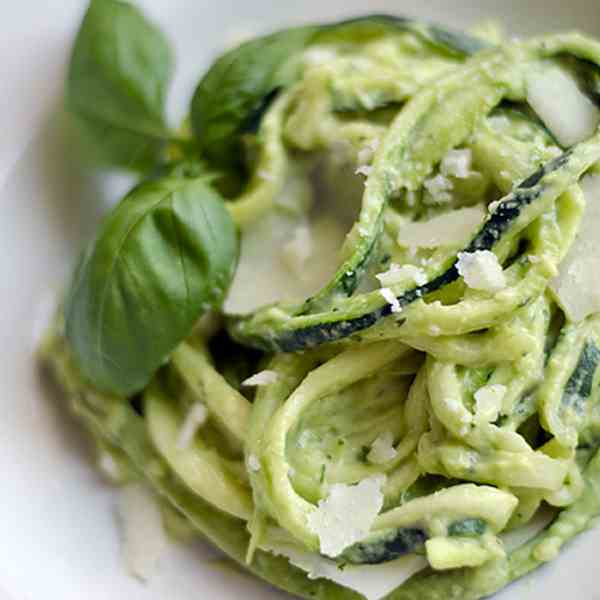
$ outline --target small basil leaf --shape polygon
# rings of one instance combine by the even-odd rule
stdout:
[[[73,48],[67,77],[66,100],[68,110],[75,116],[81,138],[96,160],[121,167],[142,169],[157,162],[161,155],[166,142],[171,136],[165,122],[165,99],[173,68],[172,52],[163,34],[129,3],[118,0],[92,0],[83,20]]]
[[[105,220],[97,238],[88,248],[76,272],[65,306],[66,335],[81,371],[98,389],[127,396],[142,389],[177,344],[188,335],[195,322],[204,311],[221,303],[233,277],[238,257],[238,239],[236,230],[221,198],[209,185],[206,179],[168,178],[144,183],[132,190]]]
[[[227,52],[218,59],[201,80],[194,94],[191,105],[191,122],[204,154],[215,164],[221,166],[241,165],[243,161],[240,135],[256,118],[258,111],[265,108],[266,100],[277,88],[287,85],[298,77],[299,72],[292,59],[304,48],[317,30],[316,25],[285,30],[249,41]],[[287,64],[289,68],[281,68]]]

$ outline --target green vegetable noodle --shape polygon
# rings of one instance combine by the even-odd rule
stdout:
[[[133,5],[117,0],[92,0],[75,41],[67,81],[67,107],[97,163],[137,169],[141,180],[108,215],[85,250],[40,352],[83,426],[97,443],[99,463],[129,498],[143,490],[147,501],[160,504],[163,526],[176,537],[203,536],[249,572],[298,597],[325,600],[476,600],[490,595],[559,555],[561,548],[600,515],[600,308],[596,276],[600,263],[600,167],[599,42],[574,32],[511,42],[498,28],[470,34],[391,15],[374,15],[283,30],[247,41],[220,56],[198,83],[184,124],[174,133],[165,122],[164,107],[173,61],[167,40]]]

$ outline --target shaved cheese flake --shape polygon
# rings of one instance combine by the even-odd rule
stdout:
[[[478,250],[472,253],[463,252],[458,254],[457,268],[459,273],[463,278],[467,286],[474,289],[490,292],[498,292],[506,287],[506,279],[502,267],[499,263],[496,255],[487,250]]]
[[[577,237],[566,256],[560,264],[558,276],[551,281],[550,285],[557,297],[559,303],[571,321],[578,322],[590,315],[600,311],[600,289],[595,276],[600,270],[600,245],[598,241],[598,232],[600,228],[600,175],[592,175],[582,178],[581,186],[586,202],[585,209]]]
[[[188,448],[192,441],[198,430],[206,421],[208,417],[208,412],[206,407],[201,401],[193,404],[188,412],[179,432],[178,438],[176,443],[177,449],[182,450]]]
[[[255,386],[263,386],[273,384],[280,378],[277,372],[270,370],[264,370],[248,378],[242,382],[242,385],[250,387]]]
[[[260,462],[258,458],[255,454],[251,454],[248,456],[247,463],[248,469],[253,472],[258,472],[261,468]]]
[[[358,163],[365,165],[371,163],[373,158],[376,151],[379,146],[380,142],[379,138],[372,138],[365,147],[359,150],[357,157],[358,159]]]
[[[394,263],[392,263],[387,271],[377,274],[376,277],[379,281],[381,285],[386,287],[395,285],[400,283],[413,282],[419,285],[424,285],[427,281],[427,276],[425,272],[422,268],[412,265],[406,265],[400,266]]]
[[[368,600],[381,600],[407,580],[415,573],[427,567],[427,561],[423,556],[409,554],[392,561],[374,565],[345,565],[343,569],[334,561],[303,549],[291,543],[269,541],[261,545],[262,549],[270,552],[275,555],[288,557],[290,563],[306,572],[310,580],[325,578],[355,591],[363,596]]]
[[[390,304],[392,313],[399,313],[402,309],[398,300],[390,288],[383,288],[379,290],[379,291],[388,304]]]
[[[143,484],[135,483],[126,486],[121,489],[118,505],[118,513],[122,529],[123,539],[123,549],[126,562],[131,573],[142,580],[148,580],[156,571],[158,563],[168,546],[168,539],[163,524],[160,508],[155,498]]]
[[[317,535],[319,539],[321,553],[330,557],[336,557],[348,547],[366,537],[383,505],[384,498],[381,488],[386,479],[384,475],[379,475],[362,480],[357,485],[335,484],[330,486],[327,498],[319,501],[318,507],[308,515],[308,525],[311,531]]]
[[[401,226],[397,240],[398,244],[403,247],[426,248],[435,248],[439,246],[457,246],[463,244],[481,224],[485,216],[485,210],[480,206],[459,209],[437,216],[427,221],[413,222]]]
[[[452,150],[447,153],[440,165],[440,170],[443,175],[448,176],[452,176],[458,178],[467,178],[471,172],[471,168],[472,154],[470,149],[462,149],[458,150]]]
[[[449,202],[452,198],[451,191],[453,187],[452,181],[443,175],[439,174],[436,176],[425,180],[424,186],[431,196],[432,201],[437,204],[443,204]]]
[[[488,205],[488,209],[489,213],[494,213],[496,210],[500,205],[502,201],[503,200],[497,200],[492,202]]]
[[[525,524],[511,530],[502,532],[499,537],[502,541],[505,548],[509,552],[521,546],[534,538],[552,522],[556,518],[557,510],[551,507],[543,505],[535,514],[532,519]]]
[[[481,422],[493,422],[497,420],[501,410],[503,400],[507,389],[505,385],[499,384],[492,384],[481,387],[473,394],[476,402],[476,419]]]
[[[369,452],[367,455],[367,460],[373,464],[384,464],[394,459],[398,453],[394,445],[394,438],[392,432],[386,431],[378,436],[373,443]]]
[[[467,425],[471,423],[473,419],[471,413],[467,410],[465,408],[461,402],[455,398],[449,397],[445,399],[446,407],[453,413],[457,416],[461,423]]]
[[[372,171],[372,166],[362,165],[355,170],[355,174],[364,175],[362,176],[368,177]]]
[[[580,142],[590,137],[598,126],[600,122],[600,111],[592,102],[579,88],[577,83],[571,75],[558,67],[550,67],[529,77],[527,84],[527,101],[562,145],[568,147]]]

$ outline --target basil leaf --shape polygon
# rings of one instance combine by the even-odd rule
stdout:
[[[295,80],[299,74],[298,65],[292,60],[306,45],[317,30],[317,25],[284,30],[264,37],[251,40],[227,52],[216,61],[199,83],[191,102],[191,122],[204,154],[213,163],[220,166],[239,166],[243,164],[240,137],[265,110],[277,89]]]
[[[238,240],[236,230],[221,198],[208,184],[206,178],[188,179],[171,177],[144,183],[132,190],[106,219],[96,240],[89,246],[76,272],[65,306],[66,334],[81,371],[98,389],[122,395],[128,395],[142,389],[178,343],[187,336],[197,319],[204,311],[221,303],[233,277],[238,256]]]
[[[66,100],[68,110],[75,116],[81,138],[95,159],[121,167],[142,169],[157,162],[165,144],[172,137],[165,123],[165,100],[173,69],[173,59],[169,45],[163,34],[129,3],[118,0],[92,0],[83,20],[73,48],[67,77]]]

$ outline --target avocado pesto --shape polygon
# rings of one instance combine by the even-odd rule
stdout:
[[[182,128],[170,131],[164,105],[172,67],[171,51],[161,32],[133,6],[120,0],[92,0],[76,39],[67,78],[67,105],[95,159],[138,171],[140,181],[112,210],[83,254],[40,354],[96,444],[100,468],[129,493],[125,507],[149,501],[163,528],[176,537],[203,536],[247,570],[295,596],[328,600],[478,600],[551,560],[600,513],[600,288],[594,277],[600,267],[600,161],[600,42],[573,32],[510,42],[498,31],[468,34],[400,17],[374,15],[283,30],[245,42],[218,58],[199,82]]]

